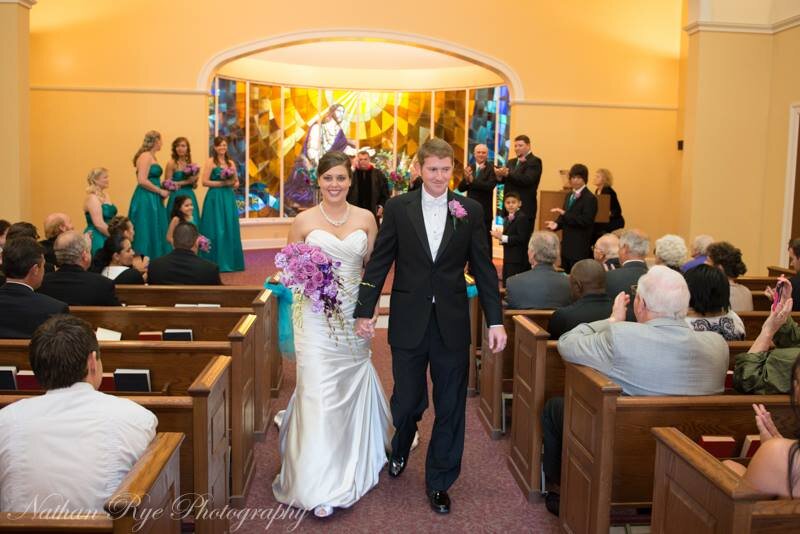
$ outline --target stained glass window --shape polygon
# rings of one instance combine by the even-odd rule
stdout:
[[[281,87],[271,86],[250,83],[250,111],[248,176],[249,206],[248,215],[252,217],[280,217],[281,179],[281,156],[280,152],[282,135],[281,128]]]
[[[454,153],[453,176],[450,187],[454,190],[462,178],[465,163],[466,139],[466,90],[457,90],[455,91],[441,91],[435,93],[435,118],[434,135],[448,142],[453,147]]]

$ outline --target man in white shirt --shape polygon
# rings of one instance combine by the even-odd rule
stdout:
[[[91,327],[86,321],[73,316],[59,315],[48,320],[35,331],[30,344],[30,362],[35,375],[46,394],[18,401],[0,410],[0,511],[40,513],[57,508],[66,511],[102,511],[104,503],[113,493],[155,436],[157,420],[154,414],[130,400],[98,392],[103,370],[97,341]]]

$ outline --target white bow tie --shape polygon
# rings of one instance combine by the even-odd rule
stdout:
[[[423,207],[430,208],[445,206],[447,203],[447,195],[443,195],[439,198],[423,198],[422,203]]]

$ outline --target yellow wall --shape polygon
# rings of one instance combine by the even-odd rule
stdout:
[[[557,170],[577,161],[613,169],[629,225],[640,226],[655,236],[672,230],[678,207],[673,192],[679,179],[676,133],[681,4],[672,0],[598,2],[591,0],[569,2],[498,0],[487,14],[485,2],[409,0],[401,9],[371,9],[367,18],[354,17],[356,5],[332,9],[327,1],[307,0],[301,9],[284,9],[285,2],[254,0],[230,1],[222,10],[218,1],[198,0],[191,3],[126,0],[99,3],[92,0],[41,0],[31,11],[32,167],[34,189],[33,218],[38,223],[48,212],[65,209],[75,218],[80,218],[85,176],[90,167],[103,164],[111,170],[111,196],[124,212],[135,184],[130,160],[146,129],[159,129],[168,143],[177,134],[190,137],[196,157],[203,153],[207,140],[204,96],[193,94],[200,69],[217,53],[239,45],[291,32],[356,28],[409,33],[443,41],[504,61],[521,79],[526,93],[511,96],[523,100],[512,107],[512,134],[529,133],[534,140],[534,151],[544,159],[543,189],[558,186]],[[98,92],[63,90],[63,88],[97,88]],[[166,149],[159,154],[162,162],[168,157]],[[276,230],[264,228],[264,237]],[[109,87],[128,92],[108,92]],[[246,236],[258,232],[248,227]]]

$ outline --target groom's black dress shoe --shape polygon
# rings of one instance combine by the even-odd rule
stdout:
[[[388,471],[389,475],[393,478],[397,478],[404,471],[406,464],[405,458],[401,457],[390,457],[389,462]]]
[[[445,514],[449,513],[451,504],[450,499],[446,491],[434,490],[428,490],[428,496],[431,507],[434,511],[441,514]]]

